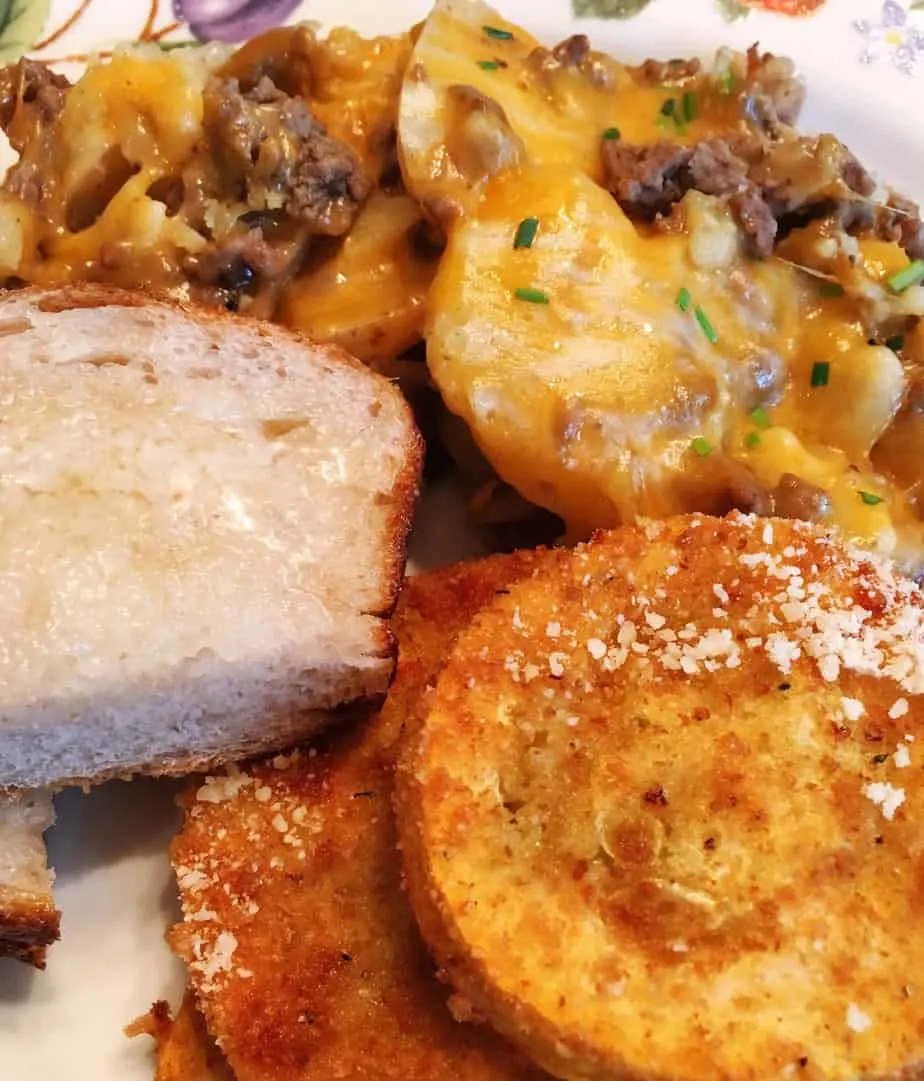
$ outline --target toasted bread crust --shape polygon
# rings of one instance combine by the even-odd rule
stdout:
[[[56,909],[51,896],[19,893],[0,887],[0,957],[12,957],[41,969],[45,969],[47,948],[60,938],[60,912]]]
[[[397,774],[398,819],[410,898],[423,935],[460,994],[557,1077],[599,1080],[755,1081],[804,1073],[820,1080],[924,1078],[924,1001],[913,988],[924,961],[924,909],[920,903],[924,660],[924,596],[885,565],[800,523],[692,517],[612,533],[560,559],[549,576],[517,583],[462,631],[428,701],[428,713]]]
[[[219,1039],[238,1081],[328,1081],[332,1077],[433,1081],[444,1076],[473,1081],[532,1081],[541,1074],[487,1030],[454,1021],[401,890],[391,805],[393,766],[403,729],[414,721],[417,702],[437,672],[453,635],[471,614],[514,579],[530,572],[549,555],[529,552],[411,578],[399,603],[394,625],[400,648],[399,670],[384,709],[354,729],[338,733],[325,748],[251,766],[244,773],[189,790],[183,798],[187,821],[171,850],[187,921],[171,932],[171,946],[190,967],[191,982],[212,1034]]]

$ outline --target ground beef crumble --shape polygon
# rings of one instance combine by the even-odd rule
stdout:
[[[915,204],[895,195],[882,207],[869,199],[877,187],[871,176],[851,152],[833,136],[801,137],[793,135],[774,141],[753,133],[730,138],[710,138],[686,147],[665,140],[645,147],[606,139],[602,144],[605,183],[630,219],[647,222],[664,222],[689,189],[726,199],[741,228],[749,253],[759,257],[770,255],[776,242],[794,228],[817,218],[832,218],[850,232],[872,232],[901,244],[911,258],[919,258],[924,245],[924,229]]]
[[[348,229],[371,187],[358,156],[348,146],[328,136],[325,127],[315,120],[303,99],[284,94],[267,76],[262,76],[253,88],[243,93],[236,79],[213,77],[204,93],[205,129],[217,165],[218,194],[238,195],[252,210],[281,209],[292,219],[310,225],[313,232],[338,236]]]

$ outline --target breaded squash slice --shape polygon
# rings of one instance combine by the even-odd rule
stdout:
[[[411,900],[425,937],[459,994],[554,1075],[584,1081],[706,1081],[804,1077],[824,1081],[922,1077],[924,913],[921,902],[924,807],[924,617],[921,592],[886,565],[803,524],[736,516],[723,520],[694,516],[622,529],[559,557],[556,568],[514,585],[460,635],[428,701],[426,717],[398,772],[399,824]]]
[[[436,980],[435,968],[420,938],[402,888],[391,801],[394,761],[404,728],[413,723],[418,700],[435,677],[453,637],[476,610],[552,556],[531,552],[492,559],[410,579],[393,624],[401,649],[401,666],[384,709],[321,750],[305,750],[256,764],[192,787],[184,798],[186,821],[172,848],[185,920],[171,932],[172,947],[188,966],[199,1007],[239,1081],[331,1081],[335,1078],[376,1081],[541,1081],[543,1074],[487,1028],[458,1022],[447,1007],[448,990]]]

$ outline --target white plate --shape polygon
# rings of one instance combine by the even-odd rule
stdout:
[[[58,874],[57,899],[63,913],[63,940],[50,951],[48,971],[39,974],[12,962],[0,962],[0,1081],[152,1081],[153,1067],[148,1040],[126,1041],[121,1026],[162,997],[176,1003],[183,984],[183,971],[163,944],[163,931],[176,918],[175,889],[165,850],[179,819],[173,805],[175,783],[147,781],[109,784],[87,796],[72,791],[58,798],[59,823],[49,835],[50,856]],[[809,100],[802,127],[835,131],[870,166],[912,197],[924,198],[924,142],[919,114],[924,92],[924,0],[822,0],[810,17],[794,18],[760,9],[787,9],[807,0],[752,0],[750,7],[724,0],[575,0],[575,7],[614,13],[632,7],[645,9],[630,18],[578,19],[566,0],[504,0],[503,14],[551,41],[575,32],[587,32],[597,45],[626,58],[707,55],[722,43],[744,48],[758,40],[763,48],[793,56],[809,79]],[[58,60],[102,49],[119,40],[155,35],[176,21],[166,0],[105,0],[52,0],[14,0],[0,3],[0,58],[6,60],[38,44],[37,56]],[[327,27],[348,23],[368,35],[402,29],[426,15],[426,0],[306,0],[288,17],[315,19]],[[247,19],[270,24],[296,5],[290,0],[177,0],[188,16],[234,31]],[[427,508],[415,542],[421,562],[434,563],[461,556],[458,507],[447,497]],[[168,36],[188,40],[190,28],[179,24]]]

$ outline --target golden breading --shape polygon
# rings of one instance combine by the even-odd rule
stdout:
[[[155,1081],[236,1081],[224,1057],[208,1033],[203,1019],[196,1006],[192,991],[187,991],[175,1017],[171,1017],[168,1004],[162,1000],[155,1003],[149,1012],[126,1027],[126,1036],[148,1035],[155,1040],[157,1063]]]
[[[428,712],[400,767],[397,796],[409,891],[425,937],[460,994],[552,1072],[567,1078],[758,1081],[778,1077],[836,1080],[924,1077],[924,723],[924,621],[921,592],[885,565],[800,523],[735,516],[729,519],[683,518],[617,531],[560,557],[555,571],[517,584],[461,633],[428,701]]]
[[[447,990],[438,983],[401,888],[391,803],[396,744],[419,696],[436,675],[456,631],[499,590],[552,556],[530,553],[487,561],[410,580],[393,623],[402,654],[396,680],[383,712],[342,735],[326,749],[297,752],[210,780],[186,793],[186,824],[171,849],[186,921],[172,931],[172,946],[187,964],[200,1007],[239,1081],[330,1081],[334,1078],[419,1081],[524,1081],[542,1076],[487,1029],[457,1022],[447,1008]]]

